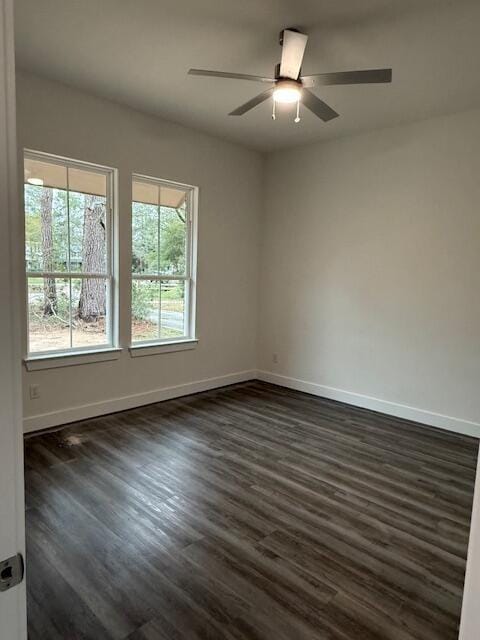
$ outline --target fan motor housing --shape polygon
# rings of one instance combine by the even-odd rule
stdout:
[[[284,29],[279,33],[279,42],[280,46],[283,46],[284,36],[284,32],[285,30],[292,31],[297,33],[301,33],[299,29],[293,27],[289,27]]]
[[[282,76],[280,74],[280,69],[281,63],[277,63],[275,67],[275,75],[274,73],[275,80],[279,80],[283,79],[292,80],[291,78],[282,78]],[[294,82],[298,82],[299,84],[303,84],[298,80],[294,81]],[[301,69],[299,75],[300,78],[301,73]]]

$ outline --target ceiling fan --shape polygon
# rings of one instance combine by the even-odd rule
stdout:
[[[272,118],[275,119],[275,109],[276,103],[297,103],[295,123],[300,121],[299,109],[301,103],[325,122],[336,118],[339,114],[323,101],[311,92],[309,88],[320,86],[380,83],[389,83],[392,79],[392,69],[388,68],[316,74],[301,76],[301,69],[308,36],[293,28],[283,29],[280,35],[280,44],[282,48],[281,62],[276,65],[274,78],[236,73],[195,69],[190,69],[188,73],[194,75],[246,80],[272,84],[269,88],[232,111],[229,115],[239,116],[244,114],[273,96],[273,107]]]

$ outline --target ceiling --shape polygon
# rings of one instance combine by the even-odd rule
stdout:
[[[457,0],[206,0],[15,0],[17,66],[141,110],[264,151],[306,143],[480,106],[479,41],[480,2]],[[302,70],[304,74],[392,66],[394,82],[390,85],[326,87],[314,91],[340,113],[340,117],[325,124],[303,108],[301,123],[294,124],[291,109],[272,121],[270,100],[242,117],[227,116],[228,112],[266,88],[251,82],[187,76],[187,69],[194,67],[271,76],[281,54],[277,33],[284,27],[299,27],[310,35]]]

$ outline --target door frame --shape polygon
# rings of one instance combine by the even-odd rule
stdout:
[[[0,318],[0,546],[0,561],[19,553],[25,558],[24,472],[23,455],[21,356],[22,297],[21,277],[23,265],[22,250],[22,232],[17,174],[14,28],[14,11],[13,0],[0,0],[0,263],[0,299],[3,303]],[[20,584],[0,593],[0,637],[10,640],[27,640],[25,578]]]
[[[459,639],[462,640],[477,640],[480,636],[480,521],[480,454],[477,463],[477,468],[474,497],[470,529],[469,544],[464,587]]]

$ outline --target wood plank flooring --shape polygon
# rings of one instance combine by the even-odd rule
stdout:
[[[477,440],[262,383],[251,382],[88,421],[26,439],[26,476],[29,639],[34,640],[451,640],[457,639],[477,452]]]

